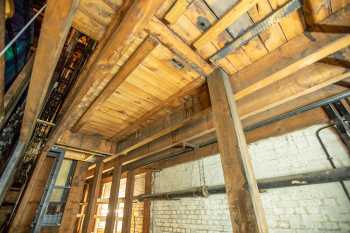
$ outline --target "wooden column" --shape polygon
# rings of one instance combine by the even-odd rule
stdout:
[[[102,159],[99,159],[96,163],[96,170],[95,175],[93,179],[91,190],[89,194],[88,203],[88,205],[85,212],[85,216],[82,231],[84,233],[89,233],[93,232],[93,228],[95,223],[95,216],[97,208],[97,199],[100,193],[102,176],[103,167],[103,163]]]
[[[147,199],[145,200],[144,201],[143,221],[143,233],[149,233],[150,231],[150,226],[151,210],[150,205],[151,207],[151,201]],[[152,190],[152,171],[147,171],[145,177],[145,194],[151,194]]]
[[[26,146],[29,142],[36,125],[36,121],[40,113],[45,102],[46,96],[48,94],[53,75],[68,33],[71,27],[74,15],[79,5],[79,0],[67,0],[65,1],[47,0],[47,6],[41,27],[39,40],[36,51],[32,73],[27,95],[19,139],[15,149],[0,179],[0,204],[2,202],[6,192],[10,186],[19,163],[20,163],[24,154]]]
[[[124,205],[123,216],[122,229],[122,233],[130,233],[131,223],[132,215],[133,197],[135,180],[135,176],[133,171],[128,171],[127,176]]]
[[[5,53],[0,59],[0,120],[4,115],[4,108],[5,88]],[[5,40],[6,30],[5,23],[6,19],[5,12],[5,0],[1,0],[3,1],[0,1],[0,51],[1,49],[2,51],[5,46]]]
[[[106,220],[105,233],[114,233],[114,229],[116,224],[116,210],[118,206],[119,191],[120,185],[121,176],[122,164],[120,160],[116,159],[114,166],[114,168],[112,178],[112,185],[111,187],[109,200],[108,213]]]
[[[78,161],[75,169],[74,176],[72,181],[71,188],[69,192],[66,204],[60,227],[58,233],[73,233],[80,207],[80,201],[81,201],[84,189],[84,185],[88,167],[88,163],[82,161]]]
[[[9,230],[10,233],[23,233],[30,232],[32,222],[35,216],[36,210],[39,204],[43,193],[55,159],[47,156],[47,152],[43,152],[39,157],[29,182],[16,212],[16,215],[13,220]]]
[[[253,171],[251,159],[249,155],[246,140],[238,113],[231,85],[227,75],[222,69],[216,69],[207,80],[216,130],[219,148],[224,175],[225,185],[228,198],[228,202],[233,232],[242,233],[263,233],[268,232],[268,229],[255,177]]]

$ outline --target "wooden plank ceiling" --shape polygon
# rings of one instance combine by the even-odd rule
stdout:
[[[246,32],[267,18],[287,4],[298,4],[297,0],[283,0],[166,0],[146,28],[139,33],[135,33],[122,54],[114,54],[117,58],[113,58],[115,62],[102,72],[113,74],[113,78],[100,89],[96,97],[74,124],[72,131],[86,134],[99,135],[109,139],[120,139],[136,130],[164,116],[178,107],[183,107],[191,91],[205,84],[205,76],[209,75],[215,66],[223,68],[230,76],[242,119],[255,115],[304,95],[309,94],[335,82],[348,77],[344,68],[322,64],[316,62],[340,50],[343,56],[349,56],[349,51],[345,49],[350,43],[350,37],[343,33],[327,33],[326,27],[317,30],[315,25],[322,24],[349,26],[350,22],[349,9],[337,16],[338,10],[349,4],[349,0],[308,0],[297,10],[283,9],[283,18],[276,23],[269,23],[266,29],[223,55],[219,51],[225,46],[233,41],[248,37]],[[81,0],[78,12],[74,18],[73,27],[97,40],[103,40],[108,26],[125,3],[120,0]],[[318,85],[311,90],[301,90],[294,94],[295,88],[289,89],[287,81],[293,82],[306,74],[311,78],[315,76],[323,85],[306,83],[307,87]],[[287,95],[282,101],[280,94],[286,91]],[[275,95],[271,99],[266,93]],[[309,32],[304,34],[307,27]],[[257,93],[258,99],[254,98]]]

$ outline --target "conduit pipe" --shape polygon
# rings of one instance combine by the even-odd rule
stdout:
[[[318,171],[292,175],[257,180],[259,191],[263,192],[267,189],[279,188],[295,186],[301,186],[306,185],[326,183],[335,182],[346,180],[350,180],[350,167],[343,167],[345,168],[340,168]],[[202,186],[190,188],[189,189],[170,192],[159,193],[149,194],[145,194],[134,197],[137,201],[152,200],[172,200],[182,198],[186,198],[207,197],[210,195],[218,194],[222,194],[226,192],[224,185],[217,185],[213,186]]]

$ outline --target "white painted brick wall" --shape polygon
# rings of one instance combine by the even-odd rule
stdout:
[[[339,183],[328,183],[307,186],[272,189],[262,194],[263,205],[266,212],[270,233],[350,233],[350,205]],[[330,168],[329,163],[317,140],[315,133],[319,125],[281,136],[266,139],[250,144],[249,148],[253,161],[255,172],[257,179],[293,174]],[[152,220],[151,229],[153,233],[181,232],[186,233],[209,233],[232,232],[228,213],[226,195],[214,195],[207,198],[199,198],[195,199],[189,198],[173,201],[155,201],[152,205]],[[154,176],[154,192],[164,192],[178,190],[200,185],[199,172],[198,168],[199,162],[192,162],[165,169]],[[322,132],[322,136],[337,166],[350,166],[350,159],[344,147],[332,130],[328,129]],[[224,184],[223,175],[219,156],[215,155],[204,159],[206,185]],[[346,184],[350,188],[350,182]]]

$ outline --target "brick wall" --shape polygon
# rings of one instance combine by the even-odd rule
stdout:
[[[272,189],[262,193],[263,205],[266,212],[270,233],[324,233],[333,232],[350,233],[350,205],[339,183],[328,183],[307,186]],[[314,126],[305,129],[284,135],[259,141],[249,145],[249,149],[253,160],[255,173],[258,179],[306,172],[331,168],[315,136],[315,132],[320,126]],[[226,195],[213,195],[208,198],[189,198],[172,201],[153,201],[152,206],[151,232],[156,233],[178,232],[189,233],[203,233],[232,232],[228,213]],[[207,185],[223,184],[223,176],[219,156],[215,155],[199,161],[192,162],[163,170],[155,174],[153,188],[154,192],[164,192],[178,190],[200,185],[202,181],[198,167],[204,166],[205,181]],[[337,166],[350,166],[350,160],[344,147],[332,130],[328,129],[322,132],[322,136],[331,155],[334,155],[334,161]],[[350,183],[346,182],[347,186],[350,190]]]

